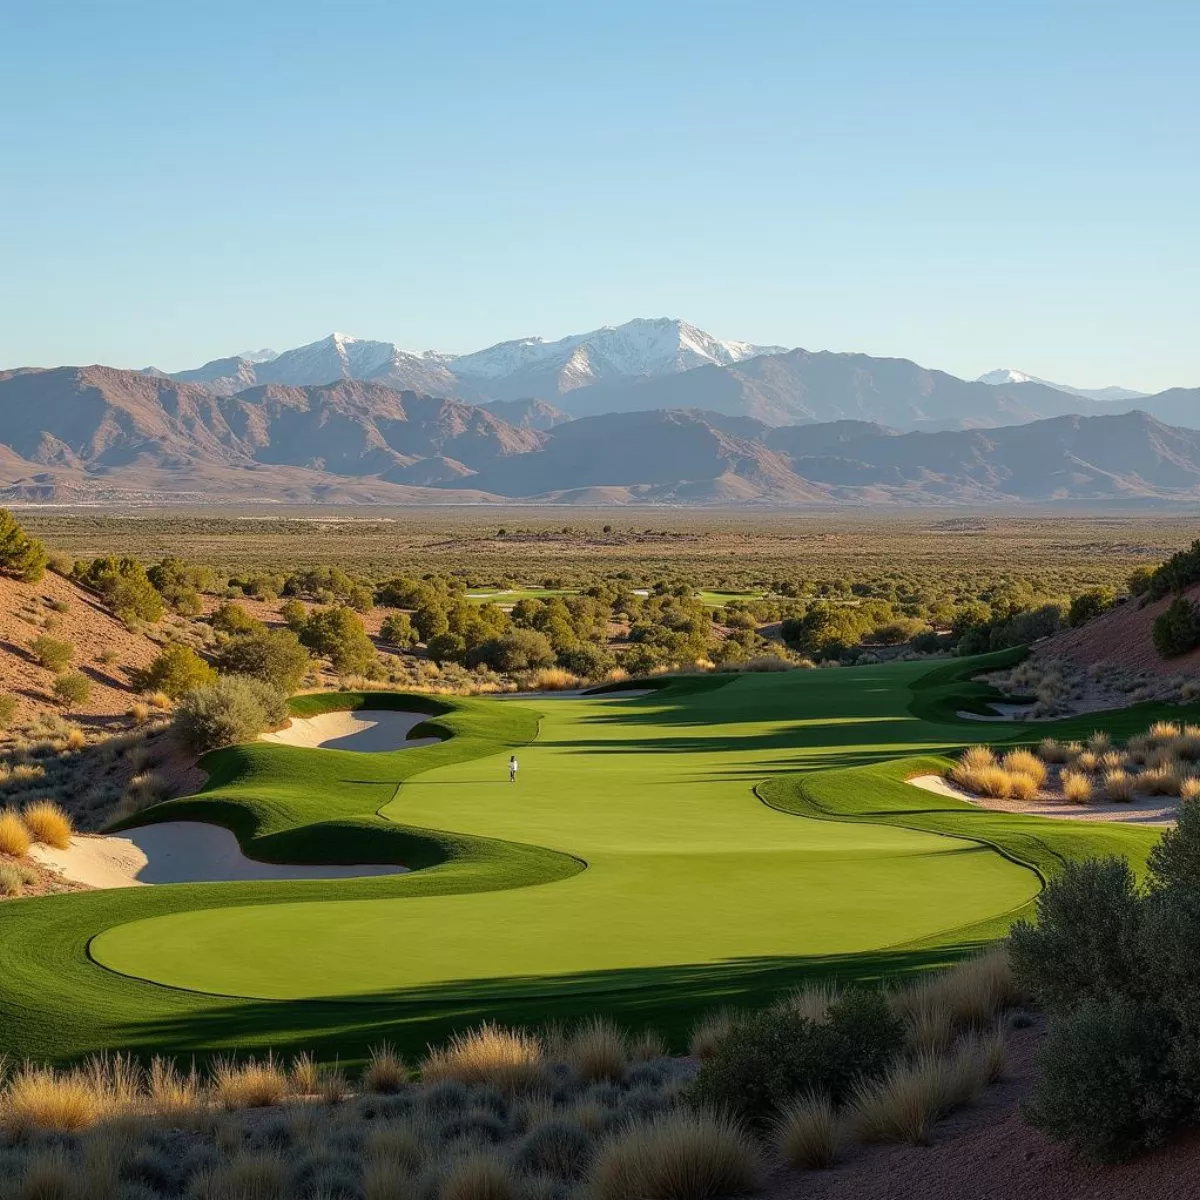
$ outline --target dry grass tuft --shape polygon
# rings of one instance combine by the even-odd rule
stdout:
[[[1053,738],[1042,739],[1038,749],[1038,754],[1044,764],[1062,764],[1068,762],[1070,758],[1070,753],[1067,748]]]
[[[1002,760],[1003,767],[1012,775],[1025,775],[1034,781],[1035,790],[1044,785],[1047,775],[1046,765],[1037,755],[1026,749],[1014,749],[1006,754]]]
[[[592,1200],[706,1200],[744,1195],[760,1190],[764,1182],[763,1160],[756,1143],[744,1130],[724,1116],[679,1111],[648,1123],[621,1128],[599,1149],[587,1177],[587,1191]]]
[[[50,1068],[25,1064],[9,1078],[0,1097],[0,1119],[11,1134],[21,1136],[37,1131],[74,1132],[92,1125],[104,1115],[105,1106],[87,1076],[81,1071],[58,1072]]]
[[[972,773],[966,786],[978,795],[999,799],[1006,798],[1012,793],[1013,779],[1009,772],[998,766],[979,769]]]
[[[1137,781],[1139,790],[1153,796],[1175,796],[1179,795],[1180,780],[1176,772],[1165,766],[1157,766],[1146,770],[1139,776]]]
[[[912,1030],[921,1030],[926,1044],[932,1048],[939,1043],[934,1031],[948,1023],[952,1033],[960,1030],[990,1028],[1000,1014],[1020,1001],[1006,950],[999,947],[949,970],[931,975],[893,991],[888,997],[891,1010]],[[942,1033],[943,1044],[949,1044],[949,1035]]]
[[[602,1017],[595,1016],[571,1033],[565,1047],[565,1059],[580,1080],[589,1083],[605,1080],[618,1083],[624,1076],[628,1056],[627,1041],[624,1032]]]
[[[1087,748],[1094,753],[1099,754],[1107,750],[1111,744],[1111,739],[1109,734],[1105,731],[1099,730],[1095,730],[1087,740]]]
[[[1189,776],[1180,781],[1180,800],[1189,801],[1200,798],[1200,778],[1193,776]]]
[[[218,1059],[214,1064],[212,1074],[212,1089],[214,1100],[227,1110],[274,1106],[282,1103],[289,1091],[287,1073],[269,1054],[264,1060],[248,1059],[240,1062],[229,1058]]]
[[[451,1164],[443,1176],[438,1193],[439,1200],[523,1200],[524,1190],[505,1158],[500,1155],[477,1151]]]
[[[996,761],[995,756],[991,748],[983,745],[979,745],[968,748],[960,757],[960,763],[968,770],[978,770],[994,766]]]
[[[156,1056],[151,1062],[147,1078],[148,1093],[153,1111],[164,1118],[180,1117],[196,1110],[201,1102],[200,1081],[194,1067],[185,1075],[180,1072],[174,1061]]]
[[[1152,743],[1161,743],[1171,741],[1180,736],[1182,731],[1178,723],[1167,721],[1155,721],[1148,729],[1147,736]]]
[[[422,1081],[457,1080],[465,1084],[489,1083],[508,1093],[534,1090],[546,1081],[546,1066],[543,1045],[535,1035],[522,1030],[508,1029],[492,1023],[486,1023],[476,1029],[455,1035],[445,1047],[430,1051],[420,1067]]]
[[[1092,782],[1086,774],[1076,771],[1063,771],[1061,778],[1061,783],[1064,799],[1073,803],[1086,803],[1090,801],[1092,796]]]
[[[705,1014],[692,1029],[689,1040],[689,1053],[692,1057],[703,1059],[710,1057],[724,1037],[730,1032],[737,1020],[737,1013],[729,1008],[721,1008]]]
[[[822,1023],[826,1020],[829,1008],[841,996],[841,989],[835,984],[824,982],[818,982],[799,987],[788,993],[778,1002],[778,1007],[795,1012],[800,1016],[815,1023]]]
[[[1075,766],[1080,770],[1091,773],[1099,770],[1099,755],[1094,751],[1089,749],[1081,752],[1075,759]]]
[[[661,1034],[652,1029],[645,1029],[632,1037],[629,1044],[629,1056],[632,1061],[639,1062],[651,1061],[666,1056],[669,1051],[666,1043]]]
[[[1025,801],[1033,800],[1038,794],[1038,786],[1036,782],[1031,776],[1024,774],[1010,774],[1010,796],[1014,799]]]
[[[288,1167],[277,1154],[243,1151],[194,1180],[188,1191],[189,1200],[288,1200]]]
[[[1104,796],[1107,801],[1127,803],[1133,801],[1135,789],[1135,778],[1123,769],[1114,769],[1106,772],[1104,779]]]
[[[526,686],[531,690],[542,690],[546,691],[563,690],[569,690],[579,687],[582,681],[580,677],[562,668],[553,667],[538,670],[532,673],[526,680]]]
[[[369,1091],[380,1094],[390,1094],[400,1091],[408,1077],[408,1070],[403,1060],[389,1043],[384,1042],[371,1048],[368,1064],[363,1077],[364,1085]]]
[[[32,837],[29,830],[17,812],[11,809],[6,809],[0,813],[0,852],[18,858],[27,854],[32,844]]]
[[[69,849],[73,830],[71,819],[63,809],[50,799],[43,799],[26,805],[21,815],[23,821],[34,841],[58,849]]]
[[[772,1142],[779,1155],[792,1166],[802,1169],[823,1169],[831,1166],[837,1161],[843,1140],[843,1127],[829,1096],[809,1093],[796,1098],[781,1110],[772,1131]]]

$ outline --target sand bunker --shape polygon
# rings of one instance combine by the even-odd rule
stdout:
[[[66,851],[39,845],[30,850],[33,858],[68,879],[97,888],[115,888],[156,884],[192,882],[335,879],[406,873],[407,867],[387,864],[297,865],[265,863],[249,858],[242,851],[233,833],[221,826],[201,822],[179,821],[155,824],[108,836],[75,835]]]
[[[293,718],[284,729],[262,735],[261,740],[300,747],[338,749],[363,752],[386,752],[435,744],[442,739],[435,737],[409,738],[410,730],[430,718],[429,714],[383,709],[359,709],[361,710],[331,712],[308,718]]]
[[[907,782],[929,792],[962,800],[982,808],[1051,818],[1137,824],[1156,826],[1175,825],[1178,801],[1172,798],[1136,798],[1129,803],[1099,802],[1082,804],[1050,799],[1019,800],[1011,798],[995,798],[976,796],[941,776],[931,774],[910,778]]]

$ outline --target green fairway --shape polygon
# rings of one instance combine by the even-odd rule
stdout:
[[[298,715],[351,706],[418,707],[449,737],[440,744],[383,755],[256,744],[210,755],[211,784],[195,798],[160,805],[141,818],[210,820],[229,825],[252,856],[280,861],[398,861],[418,869],[402,876],[316,882],[185,885],[53,897],[0,905],[0,1052],[67,1057],[104,1047],[209,1051],[225,1046],[307,1045],[351,1057],[382,1035],[408,1045],[484,1015],[525,1022],[600,1008],[676,1031],[702,1007],[721,1001],[751,1002],[812,974],[869,978],[936,965],[1002,932],[1065,859],[1122,853],[1140,867],[1157,834],[1147,829],[1000,814],[914,790],[904,777],[944,766],[943,752],[984,736],[1023,737],[1021,726],[984,727],[956,719],[953,707],[980,701],[971,663],[911,663],[850,669],[681,679],[648,696],[514,701],[421,698],[384,694],[307,696],[293,702]],[[1143,712],[1090,719],[1092,725],[1146,722]],[[517,747],[521,782],[510,787],[504,763]]]

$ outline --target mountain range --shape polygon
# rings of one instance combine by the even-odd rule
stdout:
[[[972,382],[904,360],[786,348],[720,339],[679,319],[640,319],[552,341],[526,337],[463,355],[401,349],[395,343],[363,340],[339,333],[283,353],[261,350],[225,358],[167,376],[151,367],[146,373],[200,386],[216,395],[231,396],[261,385],[313,386],[351,379],[489,406],[538,401],[568,418],[648,409],[689,408],[751,417],[773,424],[854,419],[878,421],[898,429],[925,430],[998,426],[1079,412],[1088,415],[1111,413],[1130,400],[1167,421],[1200,423],[1171,402],[1123,388],[1079,389],[1003,368]],[[562,418],[543,411],[517,421],[544,430]]]
[[[553,502],[568,503],[973,504],[1136,501],[1200,503],[1200,432],[1166,423],[1148,412],[1039,415],[1040,405],[1073,403],[1065,394],[1030,382],[995,388],[892,360],[791,351],[646,378],[634,387],[639,404],[569,420],[545,400],[493,400],[484,405],[352,377],[319,384],[257,383],[228,396],[196,381],[99,366],[0,371],[0,501],[203,503],[246,500],[423,503]],[[1008,412],[1018,422],[999,427],[937,430],[957,398],[977,391],[997,393],[992,415]],[[706,409],[640,402],[651,393],[662,401],[697,394],[670,390],[695,374],[721,379],[725,404]],[[781,412],[785,369],[804,384],[790,401],[805,412],[804,423],[761,420],[735,401],[749,390],[776,419]],[[1200,389],[1178,389],[1149,399],[1178,412],[1200,413]],[[897,394],[913,400],[890,408],[910,419],[919,411],[923,428],[906,432],[876,417]],[[600,386],[593,384],[564,393],[567,402]],[[835,403],[827,389],[844,389]]]

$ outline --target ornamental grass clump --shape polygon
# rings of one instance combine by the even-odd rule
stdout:
[[[771,1141],[778,1154],[793,1167],[806,1170],[828,1168],[836,1162],[843,1145],[844,1131],[843,1124],[835,1107],[825,1094],[809,1092],[795,1098],[783,1107],[772,1129]]]
[[[1015,749],[1007,753],[1002,760],[1002,767],[1013,776],[1021,775],[1026,776],[1033,781],[1035,792],[1044,785],[1048,772],[1045,764],[1037,755],[1026,749]]]
[[[1106,771],[1104,778],[1103,793],[1106,800],[1113,802],[1127,803],[1133,801],[1135,790],[1135,778],[1124,770],[1117,769]]]
[[[545,1083],[548,1073],[541,1039],[526,1031],[506,1028],[489,1022],[469,1031],[455,1034],[446,1046],[431,1051],[420,1065],[420,1077],[425,1082],[456,1081],[466,1084],[489,1083],[506,1093],[533,1091]]]
[[[65,850],[70,846],[73,829],[70,817],[58,804],[48,799],[42,799],[26,805],[22,811],[21,817],[33,841],[56,849]]]
[[[1068,770],[1062,773],[1060,780],[1064,799],[1069,802],[1083,804],[1087,803],[1092,799],[1093,787],[1090,777],[1084,772]]]
[[[33,841],[32,835],[19,814],[12,808],[0,811],[0,853],[20,858],[28,853]]]

